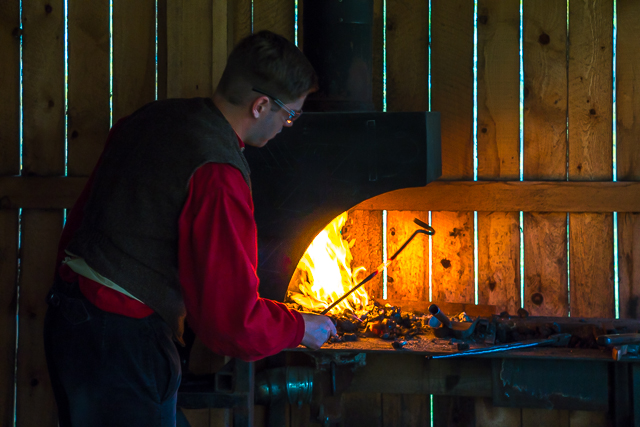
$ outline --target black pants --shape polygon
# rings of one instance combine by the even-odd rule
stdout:
[[[48,297],[49,306],[45,320],[44,336],[47,361],[59,413],[60,427],[175,426],[177,393],[181,375],[179,357],[168,326],[156,313],[140,320],[102,311],[89,302],[81,293],[76,284],[58,283],[54,287]]]

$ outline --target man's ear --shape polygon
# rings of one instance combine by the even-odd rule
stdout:
[[[269,98],[266,96],[262,96],[255,99],[252,104],[252,116],[257,120],[260,116],[260,115],[268,111],[270,102]]]

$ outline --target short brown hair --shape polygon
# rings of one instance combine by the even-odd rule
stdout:
[[[237,105],[242,104],[251,93],[252,88],[260,89],[287,102],[292,102],[307,93],[317,90],[317,75],[311,64],[301,51],[292,43],[282,36],[264,29],[241,40],[231,53],[216,91],[233,104]]]

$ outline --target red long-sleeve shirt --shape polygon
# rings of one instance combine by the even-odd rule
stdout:
[[[304,322],[300,314],[281,303],[261,298],[258,293],[259,280],[257,276],[257,236],[251,195],[240,171],[227,164],[208,163],[200,167],[194,174],[190,182],[188,195],[179,220],[179,272],[189,325],[204,344],[217,353],[249,360],[256,360],[299,345],[304,335]],[[153,312],[149,307],[116,291],[75,273],[64,265],[59,271],[65,280],[78,279],[82,293],[98,307],[106,311],[138,318],[145,317]],[[64,248],[80,223],[82,208],[88,196],[93,179],[90,178],[84,191],[68,217],[60,244],[59,261],[64,258]]]

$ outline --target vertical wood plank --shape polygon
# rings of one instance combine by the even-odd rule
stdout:
[[[230,52],[228,49],[229,43],[228,39],[229,29],[229,10],[230,6],[227,0],[217,0],[212,2],[212,18],[213,22],[212,35],[212,58],[211,75],[212,89],[215,90],[225,68],[228,55]]]
[[[0,174],[12,175],[20,173],[20,143],[19,139],[20,125],[20,39],[20,0],[10,0],[0,3],[0,64],[0,88],[2,88],[2,97],[3,101],[0,105]]]
[[[63,218],[61,211],[27,210],[23,212],[23,224],[21,270],[19,289],[19,327],[17,389],[17,426],[49,426],[54,427],[58,426],[57,413],[44,354],[43,331],[43,322],[47,307],[45,297],[52,283],[58,240],[62,230]]]
[[[640,3],[632,0],[618,0],[617,5],[618,26],[617,31],[616,73],[617,107],[617,180],[635,181],[640,179],[640,96],[637,89],[640,85],[640,40],[637,36],[640,32]],[[640,243],[640,215],[632,213],[619,213],[618,218],[619,258],[619,298],[621,318],[637,318],[640,311],[640,251],[636,249]]]
[[[168,69],[168,83],[167,94],[169,98],[180,97],[212,97],[214,85],[218,82],[212,82],[213,72],[213,28],[214,24],[212,2],[207,0],[199,0],[197,1],[174,1],[168,3],[167,16],[167,29],[168,51],[167,63]],[[226,45],[226,39],[220,43]]]
[[[518,408],[498,408],[494,407],[490,398],[477,398],[475,402],[476,423],[476,427],[522,427],[521,418],[521,410]]]
[[[432,264],[433,300],[440,301],[466,303],[475,303],[475,295],[473,255],[473,213],[465,212],[432,212],[432,227],[436,230],[436,234],[432,237]]]
[[[388,278],[388,298],[396,300],[410,300],[429,301],[429,236],[419,233],[388,268],[387,274]],[[389,211],[387,222],[387,260],[391,257],[407,240],[419,226],[414,223],[412,219],[417,218],[428,224],[428,213],[415,211]]]
[[[23,48],[24,168],[25,173],[40,175],[61,175],[64,171],[64,10],[62,1],[37,1],[23,4],[24,40]],[[19,323],[16,416],[19,425],[57,426],[57,416],[43,350],[43,320],[46,309],[44,298],[52,283],[57,244],[62,228],[62,211],[53,211],[23,210],[23,233],[21,255],[21,274],[19,286]]]
[[[568,111],[569,123],[569,180],[581,181],[598,180],[611,180],[612,168],[612,93],[613,7],[613,0],[570,0],[569,63],[569,93],[568,97],[569,107]]]
[[[525,309],[533,316],[555,316],[562,317],[568,315],[568,309],[567,237],[567,221],[566,214],[525,213],[524,218],[525,278]]]
[[[167,99],[168,73],[168,36],[167,32],[168,20],[168,0],[157,0],[158,29],[157,39],[158,49],[157,66],[158,68],[157,99]]]
[[[545,2],[543,7],[538,2],[523,2],[523,51],[524,85],[524,180],[566,180],[567,120],[567,2],[563,0],[551,0]]]
[[[228,47],[229,53],[239,41],[253,32],[252,11],[252,4],[251,0],[235,0],[231,3],[228,32],[229,30],[228,39],[229,45]]]
[[[344,240],[353,244],[350,249],[353,258],[352,265],[352,271],[360,266],[365,267],[366,270],[360,273],[356,277],[356,281],[359,282],[374,271],[382,262],[382,211],[375,211],[353,210],[348,212],[348,217],[342,232]],[[369,298],[382,299],[382,276],[378,275],[365,285],[363,285],[366,289]]]
[[[552,0],[544,3],[544,7],[539,3],[523,2],[523,27],[524,97],[524,180],[566,180],[567,120],[567,63],[566,59],[567,37],[567,4],[565,0]],[[524,213],[525,307],[532,315],[564,316],[568,315],[567,266],[567,244],[566,215],[561,213]]]
[[[478,3],[478,173],[479,179],[502,179],[517,180],[519,176],[519,8],[518,2],[501,2],[494,0],[483,0]],[[496,305],[502,311],[515,312],[520,306],[519,277],[519,215],[514,212],[478,212],[478,299],[480,303]]]
[[[520,88],[519,65],[519,2],[505,2],[497,0],[479,0],[478,5],[478,159],[478,179],[489,179],[517,180],[519,176],[519,148],[519,96]]]
[[[387,111],[429,111],[429,2],[418,0],[386,0],[386,43]],[[387,270],[388,298],[398,300],[429,300],[429,236],[421,234],[416,236]],[[428,395],[400,395],[382,394],[382,423],[386,426],[421,426],[430,421],[430,401]],[[428,224],[428,212],[389,211],[387,219],[387,258],[394,254],[418,227],[412,220],[416,217]],[[374,63],[381,53],[382,45],[373,45],[381,51],[374,51]]]
[[[383,111],[383,75],[384,71],[383,44],[384,43],[383,36],[383,0],[373,0],[374,15],[373,16],[373,42],[372,47],[373,51],[372,66],[372,92],[373,104],[376,111]]]
[[[618,221],[619,249],[618,247],[620,281],[619,279],[619,290],[620,318],[638,319],[640,312],[640,250],[638,250],[640,243],[640,215],[628,213],[626,214],[619,214]]]
[[[431,34],[432,40],[431,69],[432,81],[432,111],[439,111],[441,115],[442,153],[442,179],[473,179],[473,173],[473,19],[474,3],[462,0],[432,0],[432,23]],[[461,302],[474,302],[473,239],[473,213],[435,212],[432,215],[432,225],[437,232],[432,239],[433,253],[433,299],[438,301]]]
[[[478,300],[480,304],[486,304],[495,305],[498,312],[506,311],[513,314],[520,308],[520,248],[519,215],[515,213],[493,212],[478,212]]]
[[[64,9],[62,0],[41,0],[23,3],[23,26],[24,30],[23,47],[23,148],[23,174],[52,175],[62,174],[64,170],[65,113],[64,106]]]
[[[14,416],[14,398],[16,327],[18,256],[18,210],[0,209],[0,349],[0,421],[0,425],[12,426]],[[16,0],[0,2],[0,85],[3,101],[0,105],[0,175],[16,175],[20,173],[20,32],[20,2]]]
[[[442,179],[473,179],[473,135],[472,131],[473,121],[473,19],[474,3],[466,0],[432,0],[432,43],[431,64],[432,86],[432,111],[441,112],[442,158]]]
[[[569,158],[568,167],[570,180],[610,180],[612,175],[612,96],[613,0],[570,0],[570,28],[568,117],[569,121]],[[613,317],[614,311],[613,288],[613,233],[612,214],[583,213],[570,215],[570,307],[572,316]]]
[[[253,0],[253,32],[258,32],[262,30],[269,30],[285,37],[292,42],[294,42],[295,5],[293,0]]]
[[[616,124],[617,140],[617,179],[623,181],[636,181],[640,179],[640,95],[638,91],[640,86],[640,39],[638,35],[640,31],[640,3],[633,0],[617,0],[617,43],[616,62],[617,120]]]
[[[155,60],[156,53],[155,42],[156,37],[155,22],[156,18],[155,3],[144,0],[113,0],[113,122],[132,113],[142,106],[155,99],[156,83],[155,71],[156,67]]]
[[[18,210],[0,210],[0,349],[0,425],[12,426],[14,416],[14,398],[16,326],[18,256]]]
[[[613,214],[588,214],[570,214],[570,221],[570,304],[571,316],[613,318],[614,314],[613,269]]]
[[[387,52],[387,105],[388,111],[427,111],[429,106],[429,88],[428,84],[429,66],[429,3],[425,1],[387,0],[387,36],[386,40]]]
[[[68,15],[68,176],[89,176],[103,148],[110,124],[110,110],[109,99],[110,95],[109,8],[109,0],[99,0],[90,2],[69,2]]]

